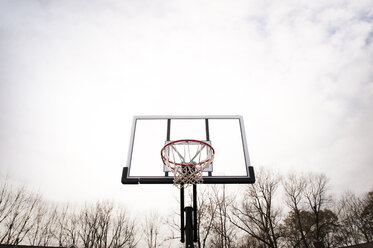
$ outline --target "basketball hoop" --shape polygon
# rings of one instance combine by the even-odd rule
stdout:
[[[203,172],[205,168],[212,164],[214,158],[215,152],[212,146],[204,141],[188,139],[183,139],[169,142],[162,148],[161,153],[162,160],[165,166],[167,166],[174,175],[174,185],[180,188],[192,184],[197,184],[203,182]]]

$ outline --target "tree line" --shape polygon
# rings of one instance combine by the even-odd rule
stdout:
[[[224,185],[200,186],[198,194],[198,247],[275,248],[286,247],[311,248],[321,244],[325,247],[340,247],[373,241],[373,190],[361,196],[348,191],[339,197],[332,196],[329,187],[329,179],[323,174],[289,174],[284,177],[270,170],[261,169],[256,172],[256,184],[242,186],[240,192],[233,192]],[[37,246],[67,246],[71,244],[88,248],[178,247],[180,238],[180,228],[177,214],[172,213],[168,216],[161,216],[155,212],[141,218],[131,217],[126,209],[108,201],[99,202],[78,207],[73,207],[67,204],[62,206],[46,201],[41,195],[33,192],[24,187],[17,186],[8,180],[1,179],[0,190],[0,243],[16,245],[21,244]]]

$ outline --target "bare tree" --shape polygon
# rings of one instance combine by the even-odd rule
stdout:
[[[209,239],[213,231],[214,221],[217,215],[217,205],[212,201],[211,192],[211,186],[206,186],[203,190],[198,193],[198,215],[197,213],[198,219],[197,223],[198,227],[198,246],[203,248],[207,247]]]
[[[265,248],[267,247],[264,243],[259,241],[251,236],[247,234],[237,240],[236,245],[237,248]]]
[[[173,212],[173,213],[166,217],[165,221],[166,225],[169,229],[169,233],[166,235],[165,234],[164,242],[166,242],[171,243],[177,241],[175,240],[180,240],[180,224],[179,222],[180,218],[180,214]]]
[[[295,247],[303,247],[305,248],[312,247],[314,242],[323,243],[328,246],[335,244],[335,237],[333,234],[337,228],[337,216],[329,207],[332,200],[328,193],[328,178],[323,174],[318,174],[310,173],[305,176],[302,176],[291,174],[285,179],[283,183],[285,195],[285,201],[291,210],[284,220],[283,230],[288,244]]]
[[[79,217],[78,227],[79,239],[86,248],[125,248],[135,247],[136,244],[135,239],[135,226],[133,221],[129,219],[123,209],[119,210],[116,215],[112,215],[117,211],[113,211],[114,207],[112,203],[108,202],[99,202],[93,207],[86,207],[80,211]]]
[[[315,225],[313,212],[308,210],[300,210],[299,217],[291,210],[286,217],[283,222],[283,233],[289,246],[296,247],[304,247],[304,243],[300,242],[300,238],[297,221],[299,218],[305,231],[305,239],[306,243],[309,247],[313,247],[314,239],[316,230]],[[327,247],[336,247],[336,244],[334,234],[338,228],[337,216],[334,212],[328,209],[324,209],[319,212],[319,223],[322,228],[320,230],[320,239],[319,243],[322,242]]]
[[[132,248],[136,247],[137,242],[135,238],[136,238],[136,231],[135,220],[130,219],[126,211],[122,208],[122,209],[117,210],[113,220],[113,224],[111,230],[111,236],[112,238],[110,243],[109,248]]]
[[[273,172],[265,169],[260,169],[256,177],[256,183],[248,186],[245,193],[245,197],[242,201],[240,206],[234,206],[232,210],[232,215],[231,222],[237,227],[262,244],[268,247],[273,248],[279,248],[278,241],[281,236],[279,225],[280,217],[280,211],[273,206],[273,201],[281,179],[281,177]]]
[[[362,201],[354,193],[350,192],[345,192],[341,197],[338,203],[338,215],[340,219],[339,237],[342,245],[348,246],[349,245],[354,245],[359,244],[362,238],[362,235],[360,231],[361,227],[361,221],[359,217],[362,211]]]
[[[145,217],[144,223],[142,228],[148,248],[156,248],[160,246],[162,242],[160,239],[160,229],[162,220],[160,216],[157,214],[153,212]]]
[[[33,218],[36,214],[37,207],[41,199],[40,195],[28,192],[25,187],[17,187],[13,188],[13,185],[9,184],[7,180],[2,180],[0,188],[0,243],[5,244],[9,244],[16,245],[21,243],[33,227]]]
[[[37,207],[35,214],[33,218],[33,226],[28,235],[28,240],[30,245],[37,246],[45,246],[50,245],[53,241],[54,235],[56,231],[58,214],[56,206],[52,206],[44,201],[40,201]]]
[[[371,191],[367,193],[363,199],[363,210],[361,214],[361,218],[363,223],[362,227],[364,236],[367,242],[371,242],[373,239],[373,191]]]
[[[0,179],[0,243],[13,245],[24,244],[29,244],[39,246],[53,245],[66,246],[70,244],[74,244],[81,245],[87,248],[131,248],[136,246],[136,241],[135,222],[129,217],[124,209],[120,208],[114,208],[114,204],[109,202],[99,202],[93,206],[87,206],[83,208],[78,212],[70,209],[68,205],[62,208],[54,206],[43,200],[39,194],[32,193],[24,187],[16,187],[7,180]]]
[[[12,205],[13,195],[8,181],[5,177],[5,179],[1,178],[0,183],[0,226],[6,220],[11,213],[12,209],[11,207]]]
[[[283,181],[283,186],[285,194],[285,201],[287,205],[293,213],[293,218],[292,218],[295,222],[295,229],[288,232],[288,242],[289,241],[293,247],[298,247],[300,243],[302,243],[301,247],[309,248],[309,245],[306,239],[306,233],[310,230],[305,230],[304,224],[302,220],[303,218],[301,215],[302,206],[301,206],[303,199],[304,193],[307,183],[306,178],[302,176],[298,176],[295,174],[289,174]],[[290,232],[296,235],[289,234]],[[297,232],[299,234],[298,238]]]
[[[210,199],[210,205],[216,207],[211,213],[214,217],[210,218],[213,220],[212,225],[212,230],[214,234],[211,239],[211,244],[215,247],[220,247],[225,248],[232,247],[236,237],[236,231],[232,225],[229,219],[229,210],[232,208],[234,200],[235,199],[233,195],[227,196],[226,191],[226,185],[212,186],[212,196]]]
[[[362,197],[359,197],[354,194],[355,193],[349,192],[344,193],[338,203],[339,217],[340,226],[338,235],[340,240],[343,245],[353,245],[358,244],[362,242],[371,242],[373,239],[373,191],[372,191]]]
[[[56,225],[54,233],[54,239],[57,245],[61,247],[65,247],[72,244],[78,244],[79,233],[78,232],[78,227],[79,219],[75,212],[71,207],[69,204],[62,206],[59,208],[57,208],[57,216],[55,225]]]
[[[324,227],[321,223],[321,213],[324,208],[331,202],[331,197],[327,193],[328,188],[327,186],[328,182],[328,178],[323,174],[309,174],[307,183],[306,187],[304,191],[304,195],[309,206],[309,207],[313,213],[314,222],[315,228],[314,235],[314,239],[318,241],[322,239],[321,234]]]

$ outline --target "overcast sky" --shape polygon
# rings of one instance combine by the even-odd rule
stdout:
[[[346,190],[365,192],[372,189],[373,161],[373,7],[371,0],[260,1],[226,1],[33,1],[1,0],[0,8],[0,172],[26,183],[54,201],[94,201],[98,199],[113,199],[134,208],[138,192],[144,191],[142,196],[150,200],[169,199],[170,195],[161,196],[170,186],[123,186],[120,182],[122,168],[125,164],[133,115],[242,115],[245,121],[249,152],[253,166],[272,167],[284,173],[292,170],[322,172],[329,176],[332,190],[339,192]]]

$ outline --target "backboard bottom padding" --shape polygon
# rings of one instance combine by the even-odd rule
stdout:
[[[223,176],[218,176],[204,177],[203,182],[203,184],[251,184],[255,182],[254,170],[252,166],[249,166],[249,173],[250,177],[246,176],[227,177]],[[121,179],[122,184],[173,184],[173,176],[167,177],[128,177],[128,167],[123,167],[122,180]]]

